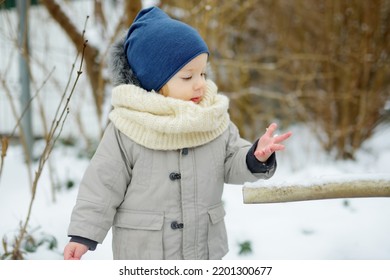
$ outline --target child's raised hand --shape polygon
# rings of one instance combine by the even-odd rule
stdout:
[[[273,152],[281,150],[282,150],[286,147],[283,145],[279,143],[281,143],[287,139],[292,135],[292,132],[288,132],[284,134],[280,135],[273,135],[277,128],[277,124],[275,123],[271,123],[273,124],[270,124],[266,131],[264,135],[260,137],[257,147],[254,154],[257,159],[262,162],[266,162]]]

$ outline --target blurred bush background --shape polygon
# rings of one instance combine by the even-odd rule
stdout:
[[[385,105],[390,96],[390,1],[382,0],[367,1],[325,0],[314,1],[309,0],[219,1],[189,1],[163,0],[166,10],[183,9],[181,19],[198,28],[209,44],[212,51],[211,64],[219,88],[232,98],[232,118],[239,126],[243,135],[251,139],[257,137],[267,123],[277,120],[285,127],[300,121],[311,126],[318,136],[325,150],[334,153],[336,158],[353,158],[354,153],[366,139],[370,137],[375,127],[385,119]]]

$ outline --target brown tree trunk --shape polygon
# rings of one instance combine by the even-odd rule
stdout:
[[[104,59],[100,58],[100,50],[89,43],[84,56],[86,71],[92,91],[95,103],[96,111],[98,118],[99,124],[102,117],[102,107],[104,100],[104,92],[107,81],[103,78],[102,73],[104,66]],[[78,29],[72,22],[66,14],[54,0],[41,0],[41,2],[45,7],[54,20],[58,23],[73,43],[77,50],[81,53],[85,39],[83,36],[83,31]],[[123,19],[115,30],[117,31],[122,28],[128,28],[133,21],[140,9],[142,8],[142,4],[141,0],[130,1],[125,1],[125,7],[123,17]]]
[[[126,27],[129,27],[131,25],[138,13],[142,8],[142,4],[141,0],[134,0],[130,1],[125,1],[125,9],[124,13],[126,14],[126,19],[124,23]]]
[[[85,64],[87,75],[91,85],[96,107],[97,115],[100,120],[102,113],[103,93],[103,89],[98,86],[101,75],[100,71],[100,67],[97,67],[97,58],[99,54],[99,50],[95,47],[89,44],[85,52]],[[52,17],[60,26],[64,31],[73,43],[79,53],[82,51],[85,39],[84,39],[82,31],[78,30],[73,24],[67,15],[63,11],[59,5],[53,0],[41,0],[41,2],[46,8],[49,13]]]

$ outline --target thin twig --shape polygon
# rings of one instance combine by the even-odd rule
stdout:
[[[26,156],[26,159],[28,174],[30,186],[32,183],[32,175],[30,169],[31,171],[31,159],[29,155],[27,146],[26,141],[26,137],[22,128],[19,124],[20,123],[20,119],[18,116],[17,110],[13,100],[11,92],[5,80],[3,78],[1,81],[7,97],[10,103],[11,110],[14,117],[17,121],[17,124],[13,130],[13,131],[10,137],[5,137],[8,139],[3,141],[8,141],[9,138],[13,136],[17,127],[19,130],[20,138],[23,150]],[[4,165],[4,162],[2,159],[2,169]]]
[[[35,172],[35,176],[32,187],[32,194],[29,205],[26,218],[24,223],[20,230],[19,235],[16,239],[12,254],[13,259],[21,257],[20,249],[21,243],[24,239],[32,212],[32,208],[35,200],[36,192],[39,180],[43,170],[44,166],[52,151],[55,144],[59,137],[61,133],[66,119],[69,113],[69,104],[74,92],[79,79],[82,73],[82,66],[83,66],[85,50],[87,45],[87,41],[85,41],[83,46],[80,64],[75,81],[74,82],[65,104],[61,112],[57,109],[59,117],[54,119],[50,131],[50,133],[47,138],[45,147],[39,160],[37,171]],[[62,98],[57,108],[61,107],[64,98]],[[61,129],[55,137],[57,131],[59,127]],[[65,89],[68,90],[68,84]],[[66,90],[63,95],[66,96]],[[74,68],[74,63],[72,67]]]
[[[6,156],[8,148],[9,143],[9,139],[6,137],[2,137],[1,142],[1,153],[0,170],[0,180],[1,178],[1,177],[4,165],[4,160]]]

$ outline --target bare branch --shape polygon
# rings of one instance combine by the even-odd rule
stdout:
[[[61,133],[66,119],[69,113],[69,103],[72,96],[74,92],[79,79],[82,73],[82,68],[84,60],[85,49],[87,45],[85,41],[83,44],[82,54],[79,68],[77,72],[77,75],[70,92],[68,96],[64,107],[59,115],[59,118],[52,122],[52,126],[46,140],[46,144],[44,149],[39,160],[37,171],[36,170],[32,188],[32,194],[29,205],[26,218],[19,232],[19,234],[16,238],[12,254],[12,259],[19,259],[23,257],[20,248],[21,244],[24,239],[27,232],[27,229],[31,215],[37,189],[38,183],[44,167],[49,157],[58,138]],[[62,99],[58,106],[61,107],[63,99]],[[66,90],[63,94],[66,95]],[[57,131],[59,127],[59,133]]]

